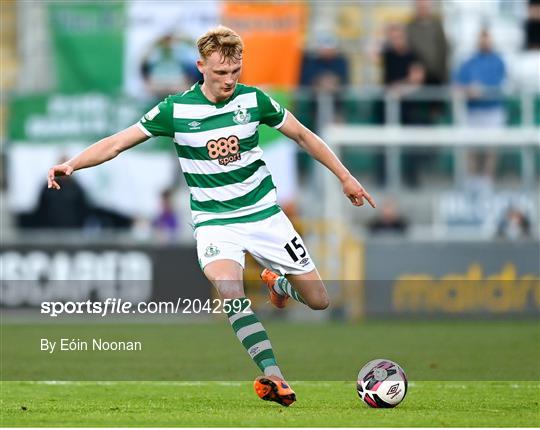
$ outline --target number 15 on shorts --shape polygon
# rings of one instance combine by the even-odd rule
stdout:
[[[303,245],[299,241],[299,237],[295,236],[291,241],[287,243],[284,247],[287,252],[291,258],[295,263],[301,259],[306,257],[307,253]]]

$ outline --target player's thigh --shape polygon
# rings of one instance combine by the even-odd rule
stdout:
[[[326,309],[329,304],[329,299],[327,291],[323,281],[320,276],[316,268],[315,269],[307,273],[295,275],[292,274],[287,276],[288,281],[292,284],[293,288],[297,291],[304,300],[306,304],[315,309]]]
[[[197,244],[197,252],[199,264],[202,270],[205,271],[205,267],[212,262],[222,260],[231,260],[235,261],[243,268],[245,265],[245,239],[239,230],[232,225],[224,225],[222,226],[205,226],[197,228],[194,234]]]
[[[300,275],[312,272],[315,268],[306,246],[301,237],[296,231],[291,223],[283,212],[279,213],[250,226],[246,226],[250,238],[247,250],[261,265],[270,269],[273,271],[282,275],[290,275],[288,274]]]
[[[243,271],[245,263],[245,254],[242,236],[234,228],[227,226],[207,226],[198,228],[195,232],[195,237],[197,241],[197,251],[199,263],[205,275],[216,288],[222,298],[235,298],[244,296],[243,283]]]
[[[245,296],[243,285],[243,267],[236,261],[228,259],[221,259],[210,262],[204,267],[203,271],[208,280],[214,285],[222,299],[233,299],[243,297]]]

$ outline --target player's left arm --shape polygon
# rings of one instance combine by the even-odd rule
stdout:
[[[313,157],[333,172],[340,181],[343,188],[343,192],[355,206],[362,206],[365,198],[373,208],[377,207],[375,201],[359,182],[354,178],[348,170],[323,140],[318,136],[299,122],[290,112],[287,112],[287,116],[283,124],[278,130],[286,136],[293,140]]]

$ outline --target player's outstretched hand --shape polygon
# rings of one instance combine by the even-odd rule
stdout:
[[[67,164],[60,164],[52,167],[48,172],[48,188],[51,188],[59,190],[61,188],[57,181],[56,182],[56,177],[65,176],[70,176],[73,171],[73,167]]]
[[[342,183],[344,193],[354,206],[364,206],[364,197],[372,207],[375,208],[376,204],[374,200],[370,195],[356,179],[352,175],[348,175],[350,176]]]

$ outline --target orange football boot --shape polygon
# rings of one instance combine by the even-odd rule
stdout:
[[[269,290],[270,294],[270,300],[272,304],[276,307],[281,309],[285,307],[289,298],[289,296],[280,295],[274,290],[273,286],[274,284],[280,276],[277,274],[265,268],[261,273],[260,277],[266,284]]]
[[[257,394],[262,400],[273,401],[287,407],[296,401],[296,395],[287,382],[280,378],[272,375],[273,376],[262,376],[257,378],[254,382],[254,388]]]

